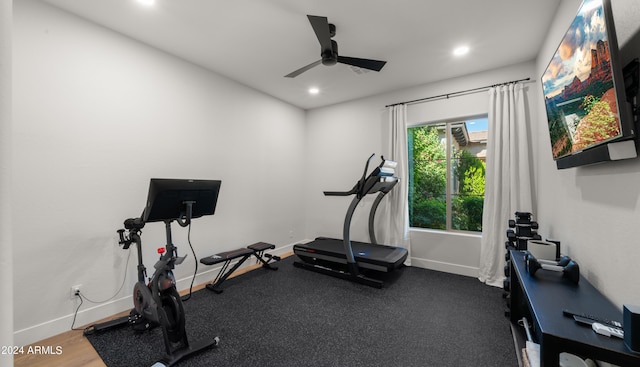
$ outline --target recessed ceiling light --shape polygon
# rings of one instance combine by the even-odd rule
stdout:
[[[154,5],[155,4],[155,0],[137,0],[137,2],[143,5],[150,6]]]
[[[462,46],[458,47],[453,50],[453,54],[456,56],[462,56],[466,54],[470,51],[470,48],[467,46]]]
[[[308,89],[308,93],[312,95],[316,95],[320,92],[319,88],[315,87],[312,87]]]

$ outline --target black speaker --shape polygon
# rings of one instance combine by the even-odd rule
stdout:
[[[623,319],[624,341],[625,346],[629,349],[634,352],[640,352],[640,307],[631,305],[623,305]]]

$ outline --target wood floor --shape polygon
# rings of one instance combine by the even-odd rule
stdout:
[[[24,347],[24,353],[15,355],[14,360],[14,367],[47,367],[54,366],[77,367],[106,367],[102,360],[88,340],[83,334],[82,330],[71,330],[64,333],[45,339]],[[39,348],[41,347],[52,348],[53,353],[46,354],[30,353],[25,353],[31,348]],[[230,277],[237,276],[260,267],[260,263],[236,271]],[[128,310],[120,314],[115,315],[93,323],[102,322],[120,317],[129,314]],[[193,291],[199,290],[205,287],[206,283],[193,287]],[[181,295],[188,293],[188,290],[184,290]],[[292,252],[281,257],[291,256]],[[58,350],[62,352],[58,354],[55,354]],[[78,328],[84,329],[87,325]]]

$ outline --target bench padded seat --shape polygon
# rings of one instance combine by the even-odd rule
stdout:
[[[233,250],[206,257],[199,260],[201,263],[207,265],[212,265],[236,258],[253,254],[254,250],[247,248],[242,248]]]

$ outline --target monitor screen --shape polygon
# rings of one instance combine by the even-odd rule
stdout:
[[[184,219],[186,215],[187,202],[192,202],[192,211],[191,218],[197,218],[206,215],[213,215],[216,207],[221,181],[217,180],[170,179],[163,179],[153,178],[150,180],[149,191],[147,201],[143,214],[143,221],[148,222],[163,221],[179,219]]]
[[[624,94],[620,95],[620,87],[623,83],[618,76],[619,71],[614,69],[617,49],[611,15],[603,0],[584,0],[579,10],[541,78],[545,102],[553,159],[558,159],[622,137],[624,133],[620,117],[620,101],[624,101]]]

